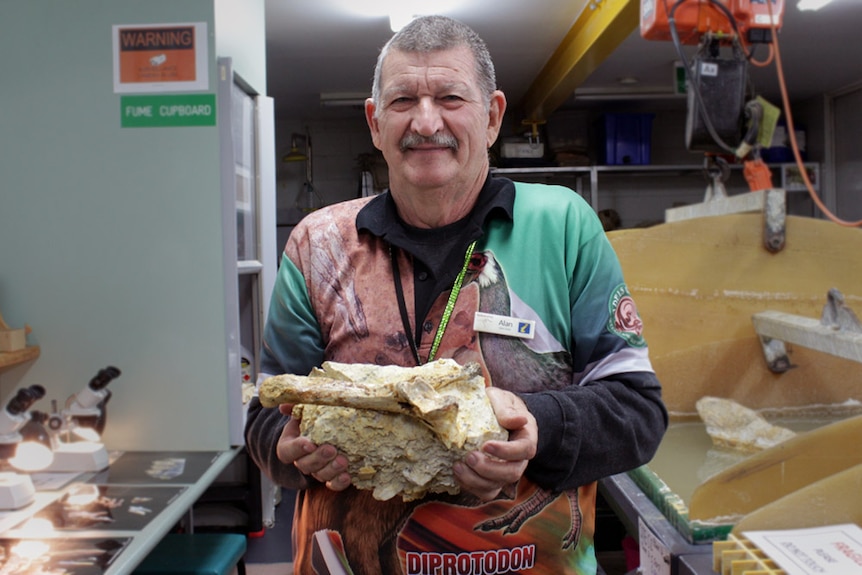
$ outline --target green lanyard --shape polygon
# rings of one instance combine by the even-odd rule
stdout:
[[[458,296],[462,287],[476,243],[475,239],[468,247],[466,251],[463,264],[451,290],[439,325],[434,338],[427,362],[431,362],[435,357],[452,314]],[[395,251],[390,248],[391,259],[395,285],[399,308],[405,333],[417,364],[422,364],[417,345],[410,324],[406,309],[397,258]]]

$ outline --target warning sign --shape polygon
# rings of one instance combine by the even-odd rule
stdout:
[[[185,24],[133,25],[126,26],[118,25],[113,27],[114,69],[114,92],[188,91],[208,89],[208,70],[206,22]]]

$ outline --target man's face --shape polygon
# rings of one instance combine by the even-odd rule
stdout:
[[[462,46],[453,49],[428,53],[390,52],[383,63],[381,78],[379,110],[370,100],[366,103],[366,115],[375,147],[381,150],[389,166],[391,188],[404,192],[448,186],[470,186],[478,179],[483,181],[488,168],[487,150],[497,138],[506,103],[502,92],[495,92],[488,107],[477,80],[474,59],[468,47]]]

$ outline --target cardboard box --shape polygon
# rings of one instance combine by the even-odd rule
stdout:
[[[505,158],[542,158],[544,155],[544,143],[514,142],[504,142],[502,145],[501,155]]]
[[[0,352],[6,352],[17,351],[26,347],[26,330],[22,328],[20,329],[0,329]]]

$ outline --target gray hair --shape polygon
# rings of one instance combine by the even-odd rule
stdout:
[[[465,46],[469,47],[473,55],[476,67],[475,71],[480,88],[485,96],[485,105],[489,105],[493,92],[497,89],[494,65],[486,45],[474,30],[462,23],[449,17],[433,15],[417,17],[393,36],[383,47],[377,60],[372,87],[372,98],[376,106],[375,114],[378,113],[381,100],[381,79],[383,63],[390,51],[414,52],[425,53]]]

